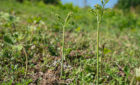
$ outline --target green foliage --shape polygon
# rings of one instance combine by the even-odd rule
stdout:
[[[7,35],[4,36],[4,41],[9,44],[14,44],[15,41],[14,41],[13,37],[7,34]]]
[[[54,5],[59,4],[60,4],[60,0],[15,0],[21,3],[25,2],[25,1],[38,2],[38,3],[42,1],[46,4],[56,4]]]
[[[25,0],[15,0],[21,3]]]
[[[52,4],[59,4],[60,0],[42,0],[45,2],[43,3]]]
[[[140,0],[119,0],[117,5],[115,5],[119,8],[126,9],[130,9],[128,8],[134,7],[134,8],[138,6],[139,4],[140,6]]]

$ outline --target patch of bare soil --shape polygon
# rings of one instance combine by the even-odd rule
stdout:
[[[47,70],[45,74],[44,72],[43,78],[40,82],[41,85],[58,85],[59,75],[57,74],[60,74],[56,71],[48,70],[48,72]]]

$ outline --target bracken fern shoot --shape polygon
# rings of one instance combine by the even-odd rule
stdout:
[[[61,74],[60,75],[62,79],[63,73],[63,65],[65,58],[65,51],[64,53],[65,45],[65,28],[68,23],[69,20],[72,14],[72,12],[70,12],[66,15],[68,16],[66,17],[63,25],[63,29],[62,42],[62,52],[61,65]]]
[[[100,26],[104,12],[104,8],[106,4],[107,4],[109,0],[101,0],[102,5],[96,4],[94,7],[96,8],[91,11],[95,14],[95,15],[97,19],[97,75],[96,73],[97,79],[97,85],[99,85],[99,63],[100,65],[99,60],[99,37],[100,39],[99,34],[100,30]]]

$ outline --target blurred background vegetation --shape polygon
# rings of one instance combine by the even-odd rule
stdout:
[[[115,7],[118,8],[123,9],[136,10],[138,12],[140,12],[139,10],[140,8],[140,0],[118,0],[118,2]]]
[[[139,8],[140,10],[140,0],[118,0],[117,3],[118,4],[115,4],[114,8],[117,8],[125,10],[129,10],[134,11],[138,13],[140,13]],[[46,4],[52,4],[56,5],[61,4],[61,0],[15,0],[21,3],[23,3],[25,1],[38,2],[42,1],[43,2]],[[89,0],[83,0],[81,1],[85,3],[82,3],[86,6],[88,5],[86,5],[88,1]],[[78,1],[79,0],[77,0],[77,1]],[[76,2],[76,1],[75,0],[75,2]]]
[[[140,0],[118,0],[118,2],[115,7],[123,9],[130,9],[132,6],[134,8],[139,7],[140,3]],[[15,1],[21,2],[21,3],[25,1],[29,1],[34,2],[32,1],[37,2],[42,1],[46,4],[60,4],[60,0],[17,0]],[[89,0],[83,0],[84,2],[85,5],[88,1]]]

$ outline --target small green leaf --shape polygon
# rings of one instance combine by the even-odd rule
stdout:
[[[69,12],[65,20],[66,24],[67,23],[72,15],[72,12]]]
[[[106,48],[104,48],[104,54],[107,54],[111,52],[111,50]]]
[[[13,49],[20,51],[24,48],[23,47],[22,45],[15,45],[14,44]]]
[[[62,19],[59,14],[55,14],[55,15],[58,19]]]
[[[4,35],[4,41],[9,44],[14,44],[14,40],[12,36],[8,35]]]
[[[105,1],[101,0],[101,3],[104,4],[104,2]]]
[[[95,17],[97,15],[96,11],[94,9],[90,9],[92,10],[88,10],[93,13],[94,13]]]
[[[107,4],[109,1],[110,0],[105,0],[105,4]]]
[[[81,28],[79,27],[75,29],[76,32],[80,32]]]
[[[97,9],[101,9],[101,6],[98,4],[97,3],[94,7]]]

